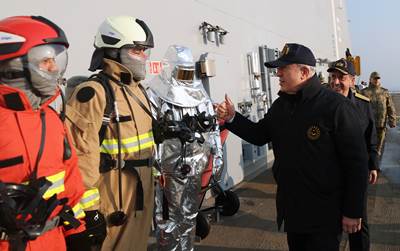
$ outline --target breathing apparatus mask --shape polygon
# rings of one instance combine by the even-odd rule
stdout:
[[[143,46],[137,45],[129,45],[122,47],[120,50],[120,56],[121,64],[128,68],[131,72],[134,80],[139,81],[144,80],[146,75],[146,63],[149,57],[150,57],[151,49]]]

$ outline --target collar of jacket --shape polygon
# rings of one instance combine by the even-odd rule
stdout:
[[[356,103],[355,94],[356,91],[351,88],[350,87],[349,92],[347,98],[349,98],[352,103],[354,104]]]
[[[104,58],[104,64],[103,71],[116,79],[120,80],[123,83],[129,85],[137,86],[140,83],[133,80],[131,71],[128,68],[121,64],[113,60]]]
[[[314,74],[314,76],[307,80],[303,87],[295,94],[289,94],[279,91],[278,94],[279,96],[289,100],[290,101],[304,101],[313,97],[320,91],[322,87],[316,74]]]
[[[33,109],[31,104],[29,100],[23,91],[17,88],[12,87],[2,84],[0,84],[0,107],[13,110],[21,111],[25,110],[26,111],[30,110],[32,111]],[[41,105],[39,109],[49,106],[49,104],[53,102],[60,94],[60,90],[57,88],[56,94],[50,98]],[[18,107],[17,109],[12,107],[7,103],[12,101],[12,105]]]
[[[374,85],[376,84],[369,83],[368,88],[377,89],[381,87],[380,83],[379,85]]]

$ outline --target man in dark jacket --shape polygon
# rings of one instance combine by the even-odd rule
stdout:
[[[359,112],[361,127],[360,129],[364,134],[365,141],[367,145],[368,153],[369,182],[372,184],[376,183],[378,172],[378,165],[377,138],[372,109],[370,105],[370,100],[364,96],[351,89],[354,85],[355,79],[355,72],[353,63],[345,59],[341,59],[330,64],[328,71],[330,74],[330,88],[336,92],[348,98],[357,108]],[[351,251],[355,251],[359,250],[366,251],[370,250],[369,230],[367,222],[367,196],[365,202],[364,213],[362,220],[361,230],[355,233],[349,234],[349,245]]]
[[[287,233],[289,250],[335,251],[339,250],[341,231],[352,233],[359,231],[361,226],[368,175],[367,162],[368,158],[366,145],[355,108],[348,99],[321,86],[315,73],[315,57],[309,48],[298,44],[286,44],[282,51],[282,55],[277,60],[265,63],[267,67],[276,68],[280,84],[279,96],[263,119],[256,123],[251,122],[235,111],[232,101],[226,96],[225,101],[216,108],[218,116],[228,122],[225,127],[248,142],[258,145],[272,142],[275,159],[273,167],[273,173],[278,186],[276,202],[278,227],[284,222],[284,229]]]

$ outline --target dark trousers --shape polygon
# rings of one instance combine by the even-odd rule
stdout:
[[[367,195],[364,202],[364,208],[362,222],[361,226],[361,230],[355,233],[349,234],[349,243],[350,251],[369,251],[370,249],[370,245],[369,230],[367,218]]]
[[[299,233],[287,232],[287,238],[289,249],[289,251],[339,251],[339,247],[341,239],[341,233],[308,233],[310,234]]]

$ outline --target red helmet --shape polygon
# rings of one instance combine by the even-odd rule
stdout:
[[[14,58],[26,55],[30,49],[38,45],[51,44],[60,44],[68,47],[69,45],[66,36],[62,29],[46,18],[39,16],[15,16],[0,20],[0,61]]]

